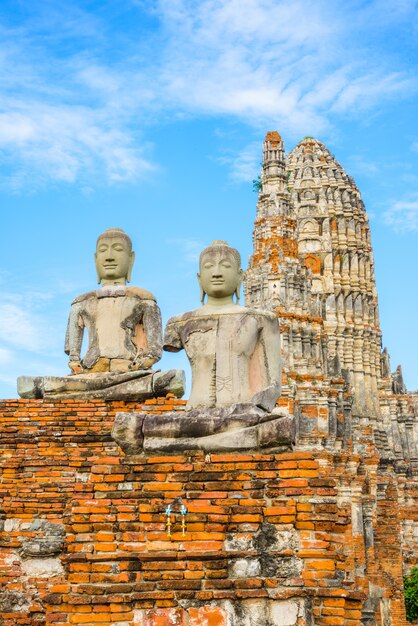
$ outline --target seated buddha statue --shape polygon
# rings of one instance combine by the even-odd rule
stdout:
[[[134,258],[131,239],[122,229],[111,228],[107,230],[98,237],[96,246],[95,261],[99,288],[79,296],[73,301],[68,322],[65,345],[65,351],[70,357],[69,366],[73,373],[125,371],[144,369],[148,369],[161,358],[162,346],[161,313],[155,298],[149,291],[141,288],[127,286],[130,280]],[[81,359],[80,354],[85,329],[87,329],[89,341],[86,353]]]
[[[111,435],[127,454],[145,451],[171,451],[201,449],[208,451],[264,448],[279,449],[290,449],[295,439],[295,418],[276,406],[281,390],[281,363],[279,321],[272,312],[240,306],[239,295],[243,275],[239,252],[224,241],[215,241],[201,253],[198,277],[201,295],[201,307],[173,317],[166,324],[163,349],[173,352],[185,350],[191,365],[192,385],[190,397],[185,412],[165,412],[161,415],[149,413],[118,413]]]
[[[192,370],[192,389],[187,408],[220,407],[243,402],[250,402],[269,410],[273,408],[280,394],[281,382],[280,337],[278,319],[272,312],[239,306],[239,295],[243,274],[239,252],[223,241],[215,241],[200,254],[199,280],[202,307],[169,319],[165,330],[164,349],[173,353],[185,348]]]
[[[38,377],[22,376],[18,378],[18,392],[24,398],[97,398],[117,400],[143,400],[150,397],[164,396],[169,392],[181,397],[184,386],[184,373],[180,370],[171,370],[167,372],[152,371],[151,366],[161,358],[162,348],[162,330],[160,310],[154,296],[147,290],[126,285],[130,280],[134,257],[131,239],[122,229],[110,228],[99,236],[96,243],[95,262],[99,287],[95,290],[78,296],[72,303],[66,332],[65,351],[69,358],[70,375],[61,377],[53,376]],[[88,346],[85,354],[81,355],[84,332],[88,332]]]

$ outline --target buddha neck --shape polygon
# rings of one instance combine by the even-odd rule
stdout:
[[[218,298],[214,299],[208,298],[208,301],[198,309],[201,313],[215,314],[230,313],[235,313],[237,310],[242,308],[237,304],[233,302],[232,298]]]
[[[102,278],[100,286],[103,287],[122,286],[126,286],[126,277],[120,277],[122,278],[114,279],[110,279]]]
[[[219,298],[218,296],[217,298],[208,295],[207,300],[203,307],[207,307],[213,309],[228,307],[235,304],[233,301],[233,296],[231,295]]]

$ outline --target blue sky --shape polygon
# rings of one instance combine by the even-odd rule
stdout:
[[[409,389],[418,389],[417,272],[418,227],[418,154],[417,75],[418,4],[410,0],[345,1],[267,0],[133,0],[115,1],[3,0],[0,21],[0,197],[2,231],[0,326],[0,397],[16,397],[15,378],[21,374],[66,374],[68,361],[62,350],[67,317],[72,298],[95,287],[93,256],[96,236],[108,226],[122,227],[131,235],[137,255],[132,282],[156,293],[164,318],[198,306],[199,293],[195,277],[198,251],[213,239],[227,239],[241,251],[245,264],[250,254],[256,199],[251,182],[258,174],[263,139],[267,130],[279,130],[288,152],[307,134],[323,141],[358,184],[371,220],[383,340],[392,357],[392,370],[401,362]],[[184,367],[184,355],[165,355],[161,367]]]

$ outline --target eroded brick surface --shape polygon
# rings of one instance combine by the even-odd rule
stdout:
[[[399,506],[399,474],[379,463],[379,451],[365,435],[365,455],[356,454],[352,449],[307,449],[305,445],[286,453],[205,454],[199,451],[184,454],[126,457],[109,437],[115,411],[139,409],[134,403],[3,401],[0,411],[4,453],[1,460],[2,525],[0,559],[2,617],[4,626],[31,624],[141,624],[148,626],[176,623],[187,626],[207,625],[240,624],[240,610],[245,610],[249,626],[259,626],[250,615],[274,616],[280,625],[283,603],[292,602],[297,606],[297,626],[328,625],[331,619],[346,626],[359,626],[368,609],[377,615],[389,608],[394,626],[406,626],[402,594],[402,554],[400,522],[406,513]],[[186,533],[182,535],[179,516],[174,521],[171,538],[167,537],[164,509],[176,496],[181,496],[188,506]],[[62,568],[40,576],[29,563],[57,558]],[[169,398],[145,405],[156,412],[167,405],[181,409],[185,403]],[[50,541],[52,554],[34,556],[26,547]],[[65,527],[64,551],[56,553],[56,540],[60,540],[59,523]],[[46,538],[52,524],[57,524],[56,533]]]

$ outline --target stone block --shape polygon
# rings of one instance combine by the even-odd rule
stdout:
[[[261,572],[261,566],[260,561],[256,558],[243,558],[241,559],[231,560],[229,566],[229,578],[253,578],[259,576]]]
[[[28,610],[30,605],[30,601],[26,595],[22,592],[16,591],[0,590],[0,616],[8,613],[17,612],[26,613]]]
[[[279,529],[273,524],[267,523],[263,523],[257,533],[254,534],[253,539],[253,547],[260,552],[281,552],[285,550],[295,550],[299,545],[299,535],[294,528],[283,529]]]
[[[22,560],[21,567],[24,575],[30,578],[49,578],[55,576],[61,575],[64,573],[64,569],[59,558],[48,557],[44,558],[30,558]]]
[[[32,533],[37,533],[33,539],[27,540],[23,543],[20,552],[21,556],[25,558],[32,557],[45,557],[59,554],[64,549],[65,537],[65,527],[61,524],[55,523],[51,523],[45,520],[35,520],[27,529]]]
[[[305,618],[305,605],[304,600],[300,599],[280,600],[271,600],[260,598],[245,600],[233,602],[228,601],[223,604],[228,616],[228,626],[298,626],[302,623],[299,618]]]

